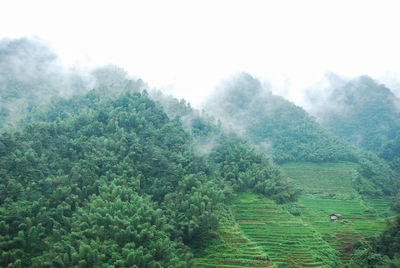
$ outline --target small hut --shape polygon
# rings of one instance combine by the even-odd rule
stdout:
[[[336,221],[340,219],[341,219],[342,215],[343,214],[331,214],[330,217],[331,222],[332,221]]]

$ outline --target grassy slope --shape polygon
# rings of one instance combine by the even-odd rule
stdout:
[[[222,267],[255,266],[259,267],[274,266],[306,266],[310,267],[327,266],[336,266],[348,262],[354,242],[379,234],[385,228],[385,217],[391,215],[389,209],[389,200],[378,198],[365,202],[351,186],[351,176],[357,165],[350,163],[327,163],[323,164],[303,163],[291,163],[282,166],[287,175],[294,179],[294,183],[303,189],[303,194],[295,204],[301,213],[301,216],[294,216],[271,200],[258,195],[250,194],[239,194],[236,199],[230,207],[232,220],[225,222],[222,226],[220,234],[221,240],[205,250],[197,261],[199,267]],[[343,215],[342,219],[337,222],[331,222],[328,216],[333,213],[339,213]],[[248,249],[255,254],[242,254]],[[265,260],[268,255],[269,262]],[[329,196],[334,193],[334,197]]]

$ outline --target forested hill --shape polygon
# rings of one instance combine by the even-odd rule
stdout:
[[[392,168],[400,173],[400,101],[388,88],[367,76],[363,76],[349,81],[344,80],[332,75],[329,80],[329,90],[321,95],[312,96],[313,108],[311,111],[322,125],[340,137],[357,146],[374,152],[389,162]],[[326,95],[322,99],[322,95]]]
[[[314,99],[315,106],[320,108],[314,109],[314,113],[322,124],[337,135],[353,144],[379,153],[384,145],[400,135],[400,100],[386,87],[367,76],[363,76],[347,82],[340,83],[339,85],[331,85],[332,89],[324,99],[316,97]]]
[[[164,96],[158,92],[143,90],[147,87],[142,80],[130,78],[122,68],[107,66],[84,72],[61,67],[55,54],[43,43],[25,39],[0,41],[0,267],[192,267],[193,255],[216,241],[222,244],[222,251],[226,251],[227,241],[249,242],[240,232],[232,209],[240,196],[252,197],[251,206],[257,211],[248,218],[239,219],[246,225],[258,224],[256,217],[264,218],[273,215],[280,233],[282,215],[299,216],[296,203],[282,204],[302,199],[299,191],[275,163],[294,162],[288,166],[307,168],[310,164],[342,167],[351,166],[353,171],[346,176],[346,185],[357,190],[365,200],[369,198],[376,200],[398,193],[399,181],[385,161],[370,153],[357,149],[322,127],[301,108],[273,94],[256,79],[244,73],[224,83],[202,112],[195,110],[186,101]],[[381,156],[390,157],[397,154],[396,139],[392,139],[382,147]],[[254,263],[270,264],[267,256],[255,256]],[[239,230],[225,241],[220,235],[228,230]],[[252,250],[259,252],[259,247],[249,243],[244,251],[251,254]],[[264,222],[256,228],[251,227],[251,233],[265,227]],[[389,254],[377,244],[376,250],[384,254]],[[231,253],[235,255],[237,247]]]
[[[354,160],[356,157],[353,151],[348,145],[325,130],[308,115],[303,109],[284,99],[271,93],[267,86],[261,84],[260,81],[245,73],[242,73],[223,83],[217,90],[215,95],[208,101],[206,110],[216,115],[216,117],[236,131],[247,137],[262,150],[271,154],[274,160],[279,163],[291,161],[313,161],[317,162],[343,160]]]
[[[0,41],[0,128],[11,125],[23,117],[36,106],[48,103],[52,97],[57,96],[61,93],[68,96],[86,89],[89,82],[87,78],[80,73],[72,70],[65,70],[61,65],[55,53],[43,42],[39,40],[23,39],[4,39]]]
[[[281,203],[295,198],[297,191],[289,186],[277,167],[270,164],[267,158],[251,149],[245,142],[233,136],[221,135],[208,155],[200,155],[194,150],[191,135],[185,131],[178,119],[170,120],[159,105],[148,98],[147,94],[128,92],[113,98],[106,96],[100,91],[93,90],[83,96],[76,96],[68,100],[61,99],[42,113],[37,112],[22,123],[18,131],[2,133],[0,139],[0,267],[123,267],[127,266],[148,267],[183,267],[191,265],[190,248],[199,248],[209,242],[217,230],[220,212],[231,198],[234,191],[251,191],[263,194]]]
[[[18,121],[34,111],[39,106],[44,106],[50,103],[56,98],[61,96],[66,98],[86,92],[94,87],[101,89],[112,95],[119,93],[126,90],[142,90],[145,86],[142,80],[130,78],[124,70],[115,66],[111,65],[96,68],[92,70],[81,69],[73,67],[65,67],[52,49],[43,41],[39,39],[32,39],[22,38],[20,39],[4,39],[0,40],[0,130],[13,127]]]
[[[240,135],[246,138],[261,151],[271,155],[274,161],[278,163],[302,161],[321,162],[348,161],[360,164],[359,172],[354,181],[354,185],[360,193],[370,195],[395,194],[399,188],[399,181],[386,162],[373,153],[360,150],[326,130],[301,108],[281,97],[272,94],[267,85],[263,85],[260,81],[245,73],[241,73],[222,83],[206,104],[206,111],[211,113],[226,126]]]

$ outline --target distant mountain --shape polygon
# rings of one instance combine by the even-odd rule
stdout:
[[[272,94],[267,85],[262,85],[260,81],[245,73],[241,73],[230,80],[222,83],[215,94],[209,100],[206,106],[207,110],[214,114],[221,122],[249,139],[263,151],[270,154],[276,162],[301,161],[312,161],[316,162],[342,160],[355,160],[354,152],[348,145],[324,129],[301,108],[281,97]]]
[[[6,39],[0,40],[0,128],[11,125],[30,112],[37,106],[43,104],[48,103],[54,96],[69,96],[83,90],[87,90],[92,79],[75,70],[67,70],[61,65],[57,56],[42,40],[22,38],[23,39]]]
[[[400,100],[385,86],[367,76],[363,76],[344,83],[343,79],[339,84],[337,78],[329,80],[331,84],[326,96],[319,95],[313,96],[312,100],[315,105],[311,112],[317,117],[319,122],[328,129],[337,135],[351,143],[362,148],[373,151],[390,162],[393,168],[400,170],[399,160],[400,158]]]
[[[386,87],[367,76],[363,76],[333,88],[324,100],[314,99],[318,103],[319,109],[312,111],[322,124],[337,135],[355,145],[377,152],[379,152],[384,144],[393,139],[400,133],[400,100]]]
[[[82,94],[93,88],[100,90],[106,95],[114,95],[128,89],[135,89],[140,90],[144,88],[145,84],[141,79],[137,79],[128,78],[128,74],[121,68],[111,65],[100,67],[93,70],[84,70],[72,68],[68,68],[62,65],[54,51],[43,41],[39,39],[32,39],[23,38],[19,39],[4,39],[0,40],[0,130],[15,125],[18,120],[29,114],[39,106],[42,106],[54,101],[54,98],[63,97],[70,97],[77,94]]]

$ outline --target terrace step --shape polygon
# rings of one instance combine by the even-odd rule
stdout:
[[[375,236],[385,227],[385,217],[390,215],[389,207],[390,201],[383,198],[369,199],[363,202],[357,192],[352,188],[351,177],[357,169],[357,164],[339,162],[341,163],[296,163],[283,165],[283,169],[296,185],[303,189],[303,193],[294,204],[300,211],[302,215],[295,217],[282,207],[273,201],[259,195],[245,193],[239,194],[230,207],[231,213],[235,219],[227,228],[222,224],[224,234],[219,234],[229,246],[222,248],[226,258],[232,259],[238,257],[247,260],[253,260],[260,254],[269,259],[271,265],[281,265],[285,267],[297,266],[302,267],[320,267],[341,266],[348,263],[351,257],[351,249],[356,241]],[[343,215],[339,221],[331,223],[329,215],[333,213],[339,213]],[[232,264],[216,264],[217,266],[200,266],[203,267],[239,267]],[[222,253],[215,253],[211,258],[220,259]],[[333,198],[329,194],[337,195]]]
[[[248,203],[240,205],[237,204],[231,207],[231,211],[240,229],[250,241],[256,242],[267,254],[272,263],[286,265],[295,264],[300,266],[323,267],[322,263],[314,259],[313,255],[319,255],[320,250],[332,249],[329,245],[316,234],[315,230],[306,225],[300,220],[279,207],[270,200],[259,198],[265,202],[258,201],[253,203]],[[310,254],[310,251],[315,254]]]

